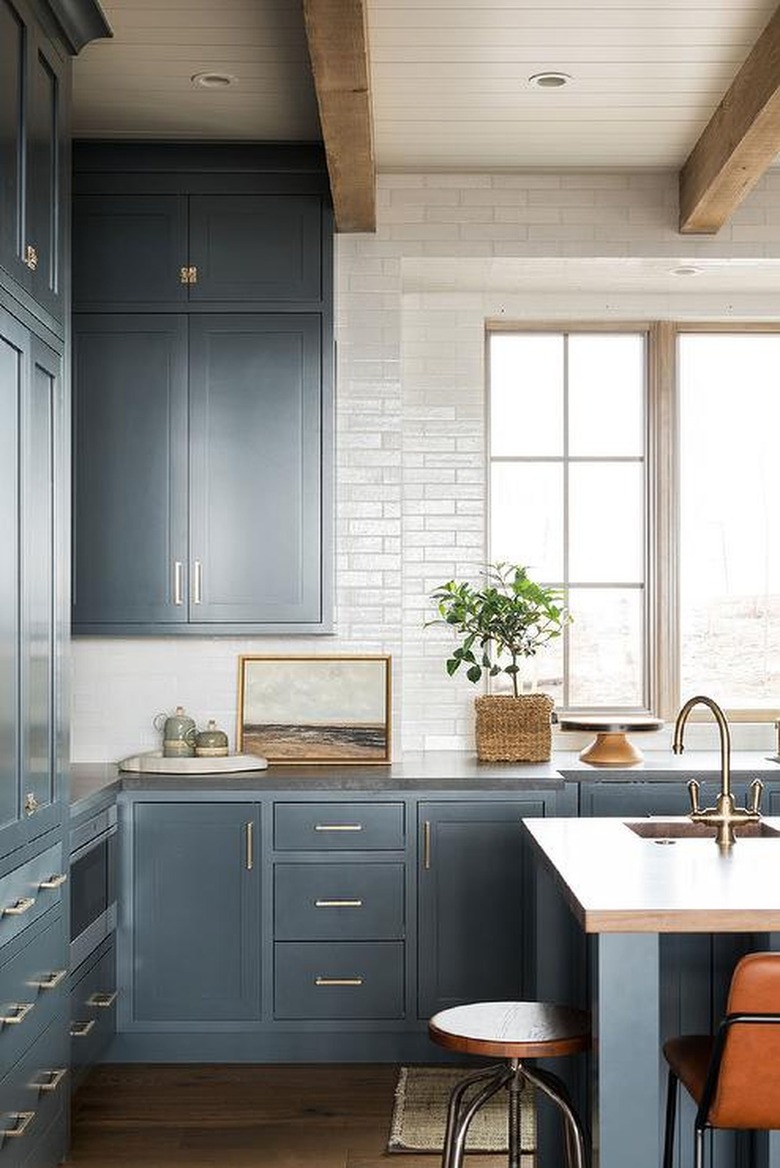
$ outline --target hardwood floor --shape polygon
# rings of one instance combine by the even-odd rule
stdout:
[[[73,1144],[68,1166],[99,1168],[304,1168],[438,1168],[439,1156],[385,1152],[398,1069],[390,1065],[178,1065],[108,1065],[97,1068],[79,1091],[73,1105]],[[505,1157],[479,1156],[479,1168],[505,1162]]]

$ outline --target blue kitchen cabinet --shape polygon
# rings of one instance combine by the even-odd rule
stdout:
[[[529,911],[529,859],[520,819],[555,813],[555,793],[521,795],[511,801],[475,800],[451,802],[421,802],[418,807],[418,991],[417,1010],[420,1018],[428,1018],[436,1011],[469,1001],[522,998],[532,971],[533,915]]]
[[[40,340],[21,320],[0,309],[0,408],[4,420],[0,440],[0,508],[5,552],[0,559],[0,702],[0,856],[61,823],[63,781],[67,760],[62,757],[60,690],[56,653],[64,593],[63,562],[54,557],[62,552],[61,487],[63,401],[60,354]]]
[[[64,208],[67,186],[68,84],[66,58],[63,47],[54,43],[41,27],[36,10],[24,0],[0,0],[0,263],[10,290],[28,310],[48,323],[63,323],[63,294],[66,282]]]
[[[73,298],[77,310],[135,311],[163,305],[175,308],[188,302],[252,304],[262,306],[308,302],[317,306],[323,298],[322,200],[319,195],[220,194],[202,195],[166,194],[76,195],[73,207]]]
[[[260,1012],[260,817],[255,803],[140,802],[132,804],[132,890],[129,905],[132,938],[130,1019],[135,1026],[223,1024],[229,1026],[259,1018]]]
[[[75,368],[74,633],[96,635],[323,633],[332,629],[333,386],[332,353],[332,222],[323,161],[304,150],[96,146],[82,144],[75,152],[74,244]]]
[[[300,627],[320,628],[326,620],[323,579],[326,443],[323,437],[322,340],[319,314],[156,314],[76,314],[74,329],[75,431],[74,630],[82,633],[294,631]]]
[[[640,779],[589,779],[580,783],[580,815],[585,817],[612,816],[623,816],[627,818],[642,818],[648,816],[678,816],[687,814],[691,808],[686,778],[681,776],[670,781],[644,781]],[[710,781],[701,784],[700,800],[702,806],[713,804],[719,787],[717,782]]]

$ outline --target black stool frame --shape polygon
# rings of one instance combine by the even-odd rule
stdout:
[[[559,1078],[550,1072],[537,1067],[532,1071],[518,1059],[511,1059],[506,1062],[485,1067],[463,1078],[451,1092],[448,1108],[446,1131],[442,1155],[442,1168],[462,1168],[466,1137],[470,1123],[479,1109],[503,1087],[507,1087],[509,1094],[508,1138],[509,1155],[508,1162],[509,1168],[519,1168],[521,1152],[520,1141],[520,1093],[524,1084],[529,1083],[548,1097],[559,1109],[563,1124],[567,1168],[587,1168],[585,1135],[564,1084]],[[470,1087],[483,1084],[469,1100],[464,1099]]]

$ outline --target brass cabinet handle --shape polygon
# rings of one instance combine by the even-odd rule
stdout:
[[[431,822],[427,820],[423,822],[423,867],[425,871],[430,870],[431,866]]]
[[[316,832],[326,832],[330,831],[337,832],[360,832],[363,828],[363,824],[318,824],[313,827]]]
[[[247,871],[252,871],[254,864],[254,844],[253,840],[254,834],[254,825],[252,821],[248,821],[245,826],[245,867]]]
[[[31,271],[35,271],[37,268],[39,260],[37,249],[32,244],[27,244],[25,251],[24,263]]]
[[[9,1009],[14,1012],[0,1016],[0,1023],[4,1025],[15,1025],[23,1022],[28,1015],[33,1010],[35,1003],[30,1003],[14,1004]]]
[[[14,904],[3,908],[2,915],[17,916],[22,915],[31,909],[35,903],[35,897],[21,897]]]
[[[67,969],[61,969],[50,973],[43,978],[31,984],[40,989],[45,990],[53,989],[61,983],[67,975]]]
[[[87,1005],[103,1009],[110,1008],[116,1000],[119,992],[115,990],[110,992],[94,992],[87,1000]]]
[[[314,983],[318,987],[359,987],[363,985],[363,977],[336,978],[332,978],[317,976]]]
[[[50,1077],[44,1082],[39,1082],[32,1085],[40,1092],[55,1092],[67,1074],[67,1068],[59,1068],[57,1069],[41,1072]]]
[[[175,606],[181,606],[183,603],[183,587],[182,583],[183,565],[183,561],[175,560],[174,565],[173,579],[174,603]]]
[[[25,798],[24,811],[27,816],[32,816],[41,806],[34,792],[28,792]]]
[[[10,1113],[9,1118],[15,1119],[15,1126],[11,1128],[1,1129],[0,1135],[9,1138],[14,1138],[23,1136],[35,1116],[35,1111],[25,1112],[18,1112]]]
[[[49,877],[39,883],[38,887],[45,890],[56,889],[62,886],[68,880],[68,875],[64,873],[60,873]]]
[[[193,566],[193,604],[198,605],[202,604],[202,583],[203,579],[202,564],[201,560],[195,559]]]
[[[320,908],[360,908],[364,905],[362,899],[321,899],[317,898],[314,902],[315,907]]]
[[[96,1019],[91,1019],[83,1022],[72,1022],[70,1028],[70,1036],[75,1038],[86,1037],[94,1027],[96,1023]]]

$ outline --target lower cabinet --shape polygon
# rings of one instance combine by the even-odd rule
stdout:
[[[469,1001],[507,999],[522,996],[524,982],[530,973],[530,946],[533,940],[532,922],[526,909],[529,865],[520,819],[550,814],[548,798],[542,795],[508,801],[424,802],[417,808],[420,849],[418,877],[418,1016],[425,1019],[439,1010]]]
[[[107,1049],[116,1031],[116,1015],[117,989],[115,939],[112,935],[72,973],[70,981],[70,1026],[71,1092],[75,1091],[88,1072],[100,1059]]]
[[[132,939],[130,1017],[134,1023],[239,1023],[260,1017],[260,865],[258,856],[260,817],[256,803],[139,802],[132,805],[132,890],[130,907]]]

